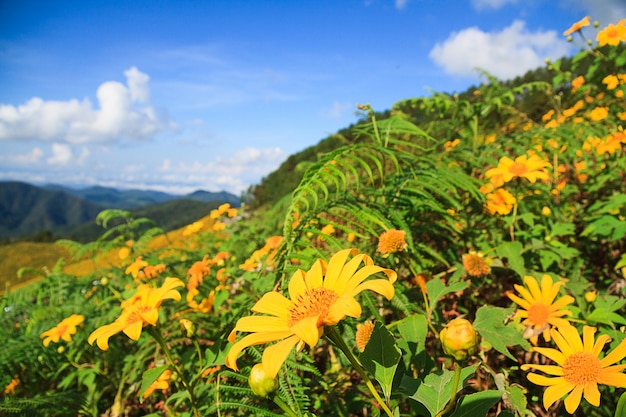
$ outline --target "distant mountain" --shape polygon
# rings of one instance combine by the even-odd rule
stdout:
[[[240,201],[239,197],[225,191],[217,192],[210,192],[199,190],[187,195],[174,195],[158,191],[133,189],[127,190],[119,190],[114,188],[98,186],[94,186],[80,189],[66,187],[61,185],[52,184],[42,187],[46,189],[60,190],[72,195],[80,197],[92,202],[109,208],[128,209],[180,199],[188,199],[206,202],[218,201],[221,202],[227,202],[234,206],[240,206]]]
[[[105,207],[66,193],[62,191],[48,190],[21,182],[12,181],[10,182],[0,182],[0,238],[13,237],[31,235],[44,230],[53,230],[59,227],[72,227],[93,220]]]
[[[232,194],[223,191],[214,193],[198,190],[186,196],[174,195],[156,191],[134,190],[119,190],[112,188],[98,186],[80,189],[75,189],[59,185],[49,185],[42,187],[16,181],[0,182],[0,239],[53,240],[57,238],[69,238],[81,241],[95,240],[104,230],[95,224],[96,215],[107,208],[130,210],[136,217],[147,217],[155,221],[157,225],[167,231],[180,227],[208,214],[213,209],[226,202],[234,206],[240,206],[240,199]]]

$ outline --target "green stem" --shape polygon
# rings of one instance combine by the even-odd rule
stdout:
[[[356,371],[358,372],[365,382],[368,388],[386,414],[390,417],[394,417],[394,415],[386,403],[382,399],[373,384],[367,372],[354,356],[349,348],[341,336],[333,326],[329,326],[324,329],[328,332],[328,337],[346,356]]]
[[[454,362],[455,368],[455,373],[454,377],[451,397],[446,407],[438,413],[437,413],[435,417],[440,417],[449,412],[455,407],[455,403],[457,395],[458,387],[460,380],[461,372],[462,368],[457,361]]]
[[[147,327],[147,331],[157,342],[163,350],[169,362],[171,367],[175,370],[180,377],[180,381],[189,394],[191,404],[193,411],[195,417],[201,417],[197,409],[195,396],[193,390],[189,385],[186,380],[182,371],[175,362],[173,358],[170,350],[167,346],[166,342],[160,332],[158,328],[151,326]]]
[[[297,414],[290,408],[288,404],[281,399],[278,395],[275,395],[273,399],[276,404],[285,412],[285,414],[291,417],[297,417]]]

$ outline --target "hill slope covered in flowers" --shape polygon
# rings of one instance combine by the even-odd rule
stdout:
[[[626,159],[625,155],[626,19],[596,30],[586,17],[565,33],[578,41],[596,31],[566,71],[559,62],[547,63],[553,82],[532,81],[510,89],[492,78],[466,98],[444,94],[398,102],[386,118],[378,118],[368,105],[359,106],[370,118],[352,128],[357,141],[327,152],[309,166],[294,192],[274,206],[247,211],[223,205],[201,220],[167,236],[122,210],[107,210],[98,216],[106,232],[90,244],[59,242],[86,264],[70,274],[61,261],[41,281],[4,295],[2,302],[0,385],[4,386],[0,412],[10,415],[203,416],[277,415],[318,416],[617,416],[626,415]],[[546,98],[548,110],[537,121],[517,104],[537,93]]]

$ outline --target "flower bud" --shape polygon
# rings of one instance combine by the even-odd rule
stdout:
[[[109,283],[109,279],[107,277],[103,277],[100,281],[100,284],[103,286],[107,286]]]
[[[597,297],[597,292],[595,291],[587,291],[584,296],[585,300],[589,303],[594,303]]]
[[[445,354],[454,357],[457,361],[466,359],[475,353],[477,344],[477,335],[472,325],[467,319],[458,318],[449,322],[447,326],[440,332],[440,340]]]
[[[60,346],[57,348],[57,352],[60,354],[63,354],[65,352],[65,348],[64,346]]]
[[[190,338],[194,336],[196,330],[195,326],[193,322],[187,319],[180,319],[180,324],[182,328],[186,333],[186,336]]]
[[[552,214],[551,208],[547,206],[543,206],[541,212],[543,216],[548,217]]]
[[[275,379],[268,377],[262,365],[263,364],[257,364],[251,369],[248,381],[250,386],[253,392],[257,395],[264,397],[276,390],[279,382]]]

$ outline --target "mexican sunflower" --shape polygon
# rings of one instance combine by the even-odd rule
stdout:
[[[554,402],[566,395],[564,402],[566,411],[572,415],[578,407],[583,396],[592,405],[598,407],[600,403],[600,394],[598,384],[608,385],[620,388],[626,388],[626,375],[622,371],[626,368],[626,364],[613,365],[626,357],[626,338],[616,348],[601,359],[600,354],[604,347],[611,339],[608,335],[602,334],[594,341],[596,328],[584,325],[582,341],[577,329],[570,325],[557,329],[551,329],[552,336],[559,349],[535,347],[531,349],[554,361],[556,365],[523,364],[521,370],[538,370],[554,377],[533,373],[529,373],[527,377],[532,383],[549,387],[544,391],[543,402],[544,408],[548,409]]]
[[[177,278],[167,277],[161,287],[156,288],[145,285],[139,286],[136,294],[122,303],[122,313],[113,323],[103,326],[93,331],[88,338],[88,343],[92,345],[95,340],[98,346],[103,350],[108,350],[108,339],[113,335],[122,331],[132,340],[138,340],[144,326],[148,325],[157,326],[159,310],[162,302],[167,299],[173,299],[177,301],[181,300],[181,295],[175,288],[184,286],[183,282]]]
[[[575,23],[569,28],[565,31],[563,33],[564,36],[567,36],[575,32],[579,32],[582,28],[590,25],[590,18],[589,16],[585,16],[584,18],[579,21]]]
[[[553,283],[552,279],[549,275],[544,274],[541,281],[541,288],[535,278],[531,276],[524,277],[524,281],[528,288],[518,285],[513,285],[522,298],[513,294],[507,294],[510,299],[520,306],[524,310],[518,310],[517,315],[525,320],[521,323],[528,326],[532,333],[530,339],[533,344],[537,343],[539,333],[543,333],[544,340],[550,341],[550,326],[560,327],[570,325],[567,320],[561,316],[573,314],[568,310],[563,308],[575,301],[574,298],[568,295],[562,297],[555,301],[556,297],[563,282]]]
[[[51,342],[58,343],[60,339],[70,343],[72,336],[77,332],[77,326],[81,324],[84,320],[84,316],[76,314],[72,314],[72,315],[64,319],[56,326],[40,334],[40,338],[44,339],[43,344],[47,347]]]
[[[264,314],[244,317],[239,320],[229,337],[229,341],[234,342],[237,331],[252,332],[231,346],[226,359],[226,365],[237,371],[236,361],[240,352],[246,347],[278,341],[264,350],[262,364],[268,376],[273,379],[293,348],[302,349],[305,343],[311,347],[315,346],[323,335],[325,326],[332,326],[348,316],[360,317],[362,309],[354,297],[364,290],[371,290],[385,296],[389,301],[394,295],[393,284],[397,277],[396,272],[375,265],[370,257],[364,254],[358,254],[357,249],[346,249],[334,254],[328,263],[320,259],[316,261],[308,272],[299,269],[292,276],[288,285],[289,299],[276,291],[266,293],[252,308],[252,312]],[[379,272],[384,273],[388,279],[365,279]],[[347,262],[350,254],[354,256]],[[359,269],[362,263],[366,264]]]
[[[508,182],[517,177],[524,178],[534,184],[539,178],[541,180],[550,178],[545,168],[550,166],[549,162],[544,161],[537,155],[533,155],[529,157],[522,155],[513,160],[506,156],[501,158],[496,168],[489,169],[485,172],[485,176],[492,179],[496,187]]]

